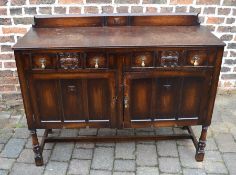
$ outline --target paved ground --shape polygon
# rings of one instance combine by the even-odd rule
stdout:
[[[87,174],[94,175],[155,175],[180,174],[189,175],[222,174],[236,174],[236,93],[231,94],[218,95],[214,112],[213,121],[208,133],[208,139],[205,159],[203,163],[197,163],[194,159],[195,150],[191,141],[160,141],[116,143],[99,143],[95,144],[91,143],[68,143],[46,144],[43,155],[46,165],[37,168],[34,164],[31,142],[26,125],[22,110],[17,109],[0,112],[0,175],[41,175],[39,174],[50,175],[79,174],[83,175]],[[163,128],[161,129],[118,130],[105,129],[95,130],[97,129],[63,130],[54,130],[54,135],[69,136],[82,135],[89,134],[87,135],[128,134],[144,134],[150,135],[162,133],[184,132],[178,128]],[[198,134],[201,127],[194,127],[194,129]],[[38,135],[42,136],[43,131],[39,130]]]

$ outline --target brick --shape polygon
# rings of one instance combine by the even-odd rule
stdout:
[[[157,150],[159,155],[162,156],[178,157],[178,153],[176,143],[176,141],[158,141],[157,144]]]
[[[50,161],[47,165],[45,170],[44,175],[66,175],[66,172],[68,167],[68,163],[66,162],[58,162]]]
[[[173,7],[161,7],[160,12],[163,13],[173,12]]]
[[[150,145],[138,144],[137,147],[136,153],[136,157],[137,165],[142,166],[156,166],[158,164],[157,161],[157,157],[156,146],[154,145]]]
[[[163,158],[159,158],[159,165],[160,171],[167,173],[181,173],[181,169],[179,160],[178,158],[174,158],[162,157]]]
[[[27,139],[29,136],[29,132],[27,128],[15,128],[13,137],[16,138],[22,138]]]
[[[14,36],[0,36],[0,43],[14,42],[16,42],[14,40]]]
[[[11,24],[11,19],[9,18],[0,18],[0,25],[11,25],[12,23]]]
[[[78,148],[91,149],[95,147],[95,144],[93,143],[76,143],[75,147]]]
[[[230,32],[231,31],[231,27],[229,26],[219,26],[217,30],[217,32]]]
[[[216,141],[217,144],[220,151],[223,152],[236,152],[236,144],[232,135],[230,134],[220,134],[215,137]],[[236,74],[223,74],[222,77],[222,79],[236,79]]]
[[[16,63],[14,62],[4,62],[4,68],[16,68]]]
[[[120,159],[135,159],[135,143],[133,142],[126,142],[122,143],[116,143],[115,152],[115,158]]]
[[[236,168],[235,164],[236,160],[236,154],[234,153],[225,153],[224,155],[223,153],[223,158],[226,165],[228,169],[230,174],[236,174]]]
[[[227,18],[226,20],[226,24],[233,24],[235,22],[235,18]]]
[[[226,66],[222,67],[221,68],[221,72],[228,72],[232,69],[229,67],[224,67]]]
[[[98,0],[100,1],[94,0],[86,0],[86,3],[97,3],[95,4],[102,3],[112,3],[112,0]]]
[[[90,14],[88,13],[95,14],[99,12],[98,10],[98,7],[96,6],[85,6],[84,9],[85,14]]]
[[[13,18],[14,24],[17,24],[15,25],[19,24],[23,24],[28,25],[26,24],[30,25],[28,24],[33,24],[33,17],[23,17],[25,18],[20,17],[18,18]]]
[[[8,170],[1,170],[0,168],[0,175],[8,175],[8,173],[9,175]]]
[[[223,41],[229,41],[233,39],[233,35],[227,34],[223,35],[219,38]]]
[[[7,15],[7,8],[1,7],[0,10],[0,15],[2,16]]]
[[[220,0],[197,0],[196,3],[198,5],[220,5]]]
[[[12,166],[15,161],[15,159],[4,158],[0,158],[0,169],[4,169],[7,170],[11,169]]]
[[[195,13],[201,13],[201,8],[198,8],[190,6],[190,10],[188,11]]]
[[[214,7],[205,7],[203,13],[206,14],[215,14],[215,12],[216,8]]]
[[[69,9],[69,13],[74,14],[81,14],[81,7],[70,7]]]
[[[236,43],[229,43],[227,47],[229,49],[236,49]]]
[[[26,4],[26,0],[11,0],[11,5],[14,6],[18,6],[25,5]]]
[[[9,70],[1,70],[0,73],[0,78],[5,77],[13,77],[13,71]]]
[[[205,175],[207,174],[203,171],[205,170],[199,169],[194,169],[184,168],[183,171],[183,175]]]
[[[119,13],[128,13],[128,6],[120,6],[116,8],[116,11]]]
[[[55,2],[55,0],[29,0],[29,3],[32,4],[38,4],[36,5],[45,4],[54,4]]]
[[[167,0],[143,0],[143,4],[166,4],[167,2]]]
[[[97,170],[90,170],[90,175],[112,175],[111,171]],[[113,173],[113,175],[114,175],[114,174]]]
[[[59,0],[59,4],[82,4],[83,2],[83,0]]]
[[[113,175],[135,175],[135,173],[133,172],[113,172]]]
[[[57,143],[54,148],[51,158],[51,160],[60,161],[69,161],[71,157],[72,152],[74,147],[74,144],[72,143]]]
[[[230,14],[231,10],[230,8],[218,8],[218,15],[226,15]]]
[[[33,15],[37,14],[36,9],[36,7],[26,7],[24,8],[25,14]]]
[[[141,6],[132,6],[131,9],[131,13],[143,13],[143,7]]]
[[[146,13],[156,13],[158,9],[155,7],[146,7]]]
[[[181,5],[179,4],[184,5],[188,5],[193,4],[193,0],[170,0],[170,4],[173,5]]]
[[[0,91],[3,92],[9,92],[16,91],[15,85],[0,85]]]
[[[208,17],[207,19],[207,23],[210,24],[220,24],[224,22],[224,18],[220,17]]]
[[[99,148],[95,148],[94,152],[94,156],[92,162],[92,166],[90,166],[94,169],[107,170],[112,170],[113,166],[114,156],[114,148],[110,148],[100,147]]]
[[[236,26],[232,26],[231,28],[231,32],[234,33],[236,33]]]
[[[230,57],[236,57],[236,51],[230,51]]]
[[[93,149],[75,149],[72,155],[72,158],[79,159],[92,159],[93,153]]]
[[[57,14],[65,14],[66,12],[66,7],[54,7],[54,13]]]
[[[91,163],[91,160],[79,160],[73,159],[70,163],[69,167],[68,174],[78,174],[85,175],[89,174],[90,167]]]
[[[1,0],[0,2],[0,6],[6,6],[8,2],[8,0]]]
[[[137,175],[159,175],[159,169],[156,167],[137,167]]]
[[[10,26],[12,27],[2,27],[2,30],[3,34],[25,34],[27,31],[27,29],[23,27],[14,27]]]
[[[22,8],[10,8],[10,14],[14,16],[15,15],[22,15]]]
[[[115,160],[114,165],[114,170],[117,171],[125,171],[123,172],[130,171],[135,171],[135,160]]]
[[[14,139],[10,139],[3,150],[0,155],[2,157],[13,158],[17,158],[21,152],[25,144],[26,140],[24,139],[18,139],[12,138]]]
[[[187,7],[183,6],[176,6],[175,8],[175,12],[179,13],[180,12],[186,12],[187,11]]]
[[[41,175],[43,173],[44,167],[45,166],[35,166],[35,164],[31,164],[19,163],[15,163],[11,171],[10,175],[24,175],[28,174],[31,175],[29,174],[37,175]]]
[[[40,7],[39,9],[39,13],[42,14],[52,14],[52,8],[50,7]]]
[[[228,172],[223,162],[215,162],[207,161],[209,162],[205,162],[204,165],[206,172],[209,173],[227,174]]]
[[[236,0],[224,0],[223,3],[223,5],[228,6],[236,6]]]
[[[114,3],[121,4],[137,4],[141,1],[139,0],[115,0]]]
[[[9,45],[1,45],[1,51],[4,52],[8,52],[12,51],[11,46]]]
[[[221,155],[219,151],[205,151],[205,156],[204,161],[207,161],[205,162],[209,161],[218,162],[222,162],[223,161]]]
[[[102,6],[102,13],[113,13],[114,11],[114,7],[112,6]]]

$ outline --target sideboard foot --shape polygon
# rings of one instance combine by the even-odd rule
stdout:
[[[198,144],[197,143],[196,153],[195,157],[196,161],[200,162],[203,161],[205,153],[204,148],[205,150],[206,145],[206,141],[207,131],[208,127],[206,126],[202,126],[201,136],[200,136]]]
[[[40,145],[39,144],[37,135],[36,130],[37,129],[33,129],[29,131],[31,132],[30,133],[32,138],[33,151],[35,156],[34,159],[35,157],[35,162],[36,166],[42,166],[43,164],[42,150]]]

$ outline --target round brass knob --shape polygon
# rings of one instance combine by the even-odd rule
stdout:
[[[142,56],[141,59],[141,66],[144,67],[145,67],[145,56]]]
[[[194,55],[191,62],[194,66],[198,66],[199,65],[200,57],[198,55]]]
[[[98,62],[98,58],[96,58],[95,61],[95,67],[96,69],[99,68]]]

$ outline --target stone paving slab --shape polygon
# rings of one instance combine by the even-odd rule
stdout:
[[[9,124],[8,116],[8,112],[0,113],[3,118],[2,120],[0,116],[0,122],[8,120],[8,122],[5,128],[0,128],[0,175],[95,175],[187,175],[236,175],[236,110],[235,105],[236,94],[233,95],[218,95],[217,97],[212,124],[209,129],[207,140],[206,153],[205,158],[203,162],[196,162],[194,158],[195,153],[195,149],[191,140],[165,141],[150,141],[99,143],[55,143],[46,144],[43,152],[44,166],[39,167],[35,166],[31,140],[24,117],[13,112],[19,122],[15,128],[6,128],[15,124]],[[187,132],[179,128],[169,128],[147,128],[118,130],[102,128],[103,129],[65,129],[61,130],[57,129],[53,130],[52,136],[59,136],[97,135],[147,135],[181,133]],[[198,137],[199,136],[201,127],[192,127]],[[40,140],[41,140],[44,130],[37,131]]]

